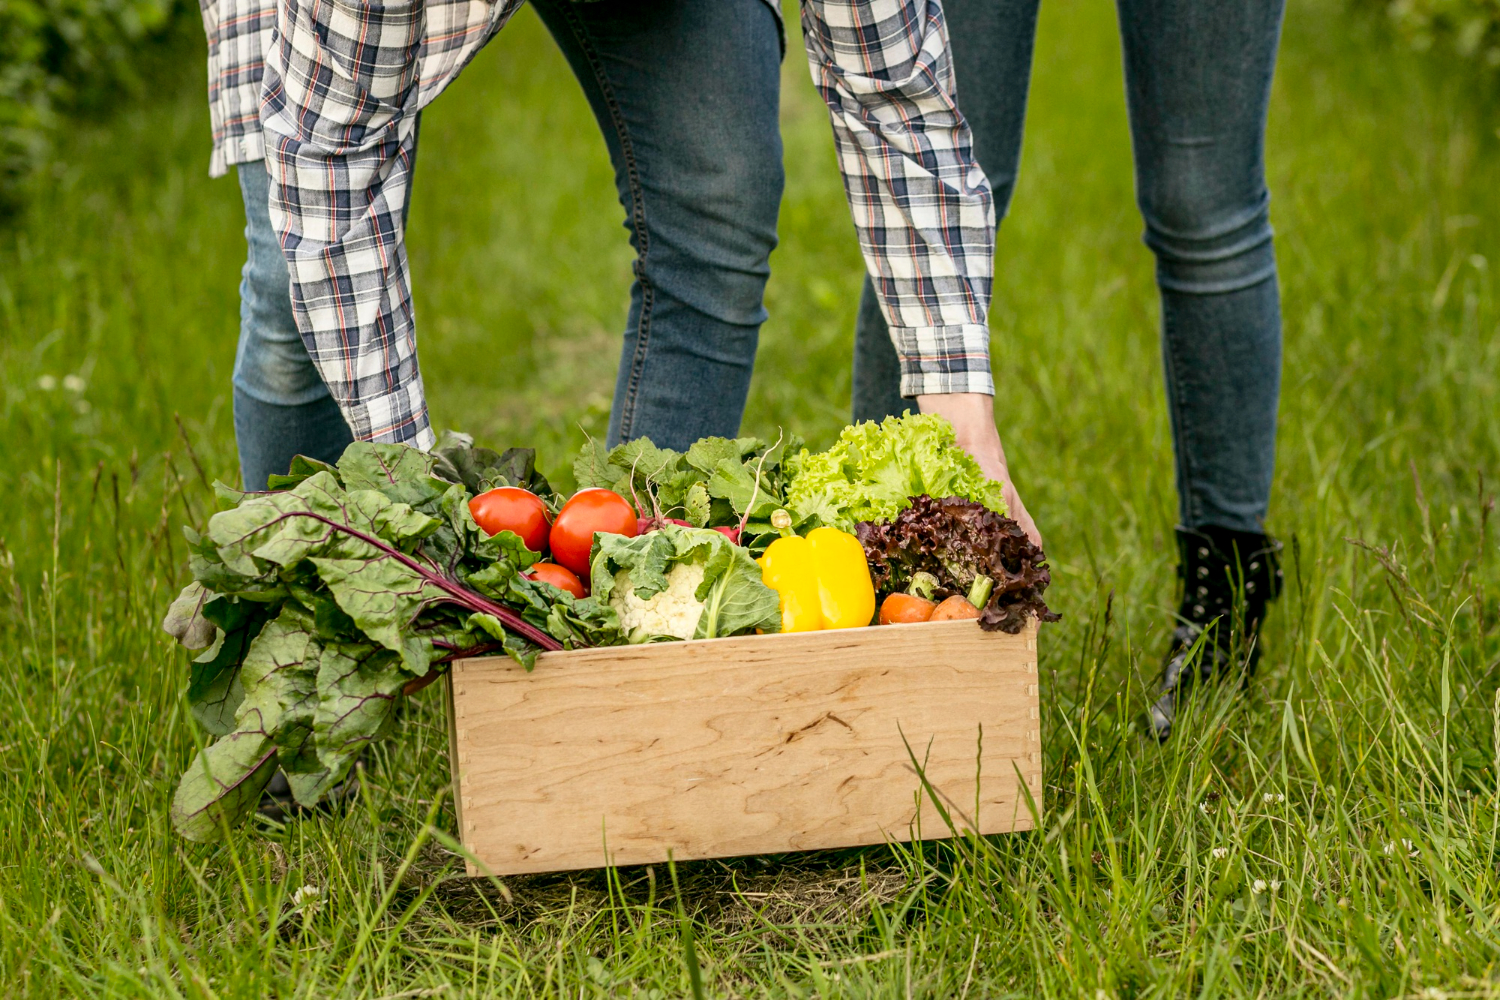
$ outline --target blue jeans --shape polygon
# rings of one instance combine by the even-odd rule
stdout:
[[[736,436],[747,398],[761,324],[766,318],[763,300],[783,186],[782,148],[778,121],[781,39],[777,18],[762,0],[533,0],[533,5],[568,60],[589,101],[608,146],[636,260],[626,330],[611,415],[608,443],[647,436],[660,445],[683,451],[700,436]]]
[[[1264,168],[1264,135],[1270,86],[1280,32],[1283,0],[1117,0],[1136,173],[1137,200],[1145,222],[1145,242],[1155,254],[1162,305],[1162,351],[1176,456],[1181,524],[1187,527],[1217,526],[1260,533],[1269,505],[1281,363],[1281,319]],[[960,103],[975,136],[977,158],[992,182],[998,217],[1006,209],[1017,175],[1038,0],[946,0]],[[913,406],[898,395],[898,363],[867,280],[857,320],[853,408],[855,419],[877,419]]]
[[[309,356],[296,325],[291,305],[289,273],[268,215],[269,176],[262,161],[238,165],[237,171],[245,206],[248,253],[241,280],[241,327],[232,381],[234,420],[244,490],[264,490],[269,474],[286,473],[293,456],[300,454],[330,462],[336,461],[353,437]]]
[[[780,25],[764,0],[534,0],[533,4],[580,80],[607,143],[636,261],[609,435],[610,444],[642,435],[681,451],[700,436],[737,434],[753,367],[783,183],[779,122]],[[291,315],[288,275],[268,219],[266,170],[256,162],[240,167],[250,247],[242,285],[242,329],[234,376],[236,433],[246,488],[263,488],[267,474],[284,471],[298,452],[331,461],[351,438],[299,338]]]

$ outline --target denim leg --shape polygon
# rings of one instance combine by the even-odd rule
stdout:
[[[737,435],[748,391],[760,326],[766,317],[763,300],[783,184],[778,112],[781,39],[776,19],[763,0],[536,0],[534,6],[578,76],[607,142],[636,258],[630,308],[610,423],[609,443],[645,436],[662,445],[682,450],[702,435]]]
[[[1281,363],[1281,320],[1264,166],[1266,115],[1283,11],[1283,0],[1118,0],[1139,204],[1146,224],[1145,241],[1155,254],[1162,299],[1164,365],[1176,454],[1181,523],[1186,527],[1218,526],[1240,531],[1263,532],[1272,478]]]
[[[291,305],[289,274],[268,216],[268,173],[259,161],[237,166],[246,212],[247,259],[241,274],[241,327],[233,375],[234,421],[244,489],[264,490],[268,475],[286,472],[294,455],[301,454],[327,461],[336,461],[353,437],[310,358],[296,327]]]
[[[945,0],[944,9],[953,51],[958,103],[973,132],[976,158],[991,182],[998,225],[1006,213],[1017,178],[1039,0]],[[915,401],[901,397],[899,362],[870,280],[866,275],[857,319],[853,369],[853,420],[874,420],[916,409]]]

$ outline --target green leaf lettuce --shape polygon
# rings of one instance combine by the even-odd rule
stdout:
[[[959,497],[979,503],[1001,515],[1008,514],[1000,483],[985,476],[974,459],[958,446],[952,425],[940,415],[911,415],[887,418],[882,422],[866,421],[845,428],[833,446],[824,452],[810,453],[805,449],[790,460],[791,478],[786,491],[787,505],[798,523],[814,521],[850,532],[858,522],[887,520],[909,505],[910,498],[918,496]]]

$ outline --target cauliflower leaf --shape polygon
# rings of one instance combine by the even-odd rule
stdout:
[[[653,637],[710,638],[761,631],[772,632],[780,630],[780,597],[763,583],[761,570],[748,551],[716,531],[671,525],[635,538],[599,534],[591,572],[592,595],[616,608],[622,629],[645,640]]]

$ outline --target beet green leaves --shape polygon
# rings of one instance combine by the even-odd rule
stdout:
[[[249,817],[276,768],[284,770],[297,802],[314,806],[344,779],[365,747],[392,732],[396,702],[406,686],[457,657],[503,651],[529,667],[539,651],[619,641],[616,615],[606,604],[573,598],[521,576],[539,558],[508,531],[490,538],[472,521],[469,488],[461,481],[537,481],[529,452],[486,452],[457,437],[436,457],[402,445],[352,444],[335,467],[300,458],[272,492],[243,494],[219,487],[223,509],[198,533],[187,528],[193,581],[175,601],[162,626],[188,648],[202,651],[191,664],[188,694],[194,718],[218,740],[199,753],[181,779],[172,807],[173,824],[188,839],[206,840]]]

